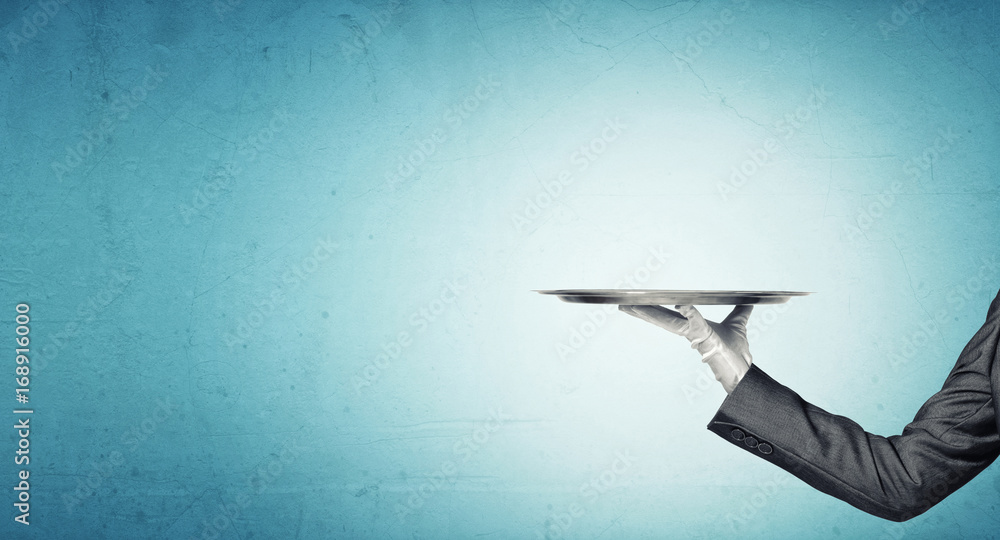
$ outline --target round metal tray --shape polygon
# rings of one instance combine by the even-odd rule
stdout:
[[[791,297],[812,294],[808,292],[778,291],[739,291],[673,290],[609,289],[562,289],[560,290],[542,290],[534,291],[542,294],[558,296],[562,301],[574,303],[632,305],[730,305],[753,304],[779,304],[787,302]]]

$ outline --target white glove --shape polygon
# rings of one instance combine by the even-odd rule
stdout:
[[[747,339],[746,324],[753,309],[753,305],[737,305],[729,315],[720,323],[705,320],[696,308],[689,305],[675,306],[678,312],[659,306],[642,306],[620,305],[619,310],[659,326],[673,333],[686,337],[702,355],[703,361],[710,366],[716,378],[723,386],[727,393],[731,393],[749,369],[752,360]]]

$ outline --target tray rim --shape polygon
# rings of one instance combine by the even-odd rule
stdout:
[[[762,296],[766,295],[789,296],[802,296],[816,293],[809,291],[777,291],[745,290],[683,290],[661,289],[536,289],[532,291],[542,294],[559,295],[565,294],[580,295],[592,294],[597,295],[620,294],[701,294],[753,295]]]
[[[793,297],[806,296],[814,293],[805,291],[748,291],[726,290],[680,290],[658,289],[548,289],[533,291],[541,294],[555,296],[564,302],[575,303],[632,305],[669,305],[673,304],[710,305],[772,304],[784,304]]]

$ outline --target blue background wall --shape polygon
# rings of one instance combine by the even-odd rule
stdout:
[[[82,1],[44,4],[11,0],[0,7],[2,249],[0,253],[1,332],[14,338],[14,304],[30,303],[32,347],[31,526],[13,523],[14,491],[6,487],[4,530],[25,538],[133,537],[208,538],[869,538],[984,537],[1000,529],[1000,468],[994,467],[923,516],[900,526],[861,513],[718,438],[704,428],[725,395],[684,340],[624,315],[535,295],[531,289],[574,287],[785,289],[819,293],[753,314],[751,347],[756,363],[805,398],[883,435],[897,434],[942,381],[998,290],[998,84],[996,2],[835,3],[748,0],[659,3],[649,1],[439,2]],[[1,484],[14,486],[16,432],[7,430]],[[11,375],[3,403],[15,408]]]

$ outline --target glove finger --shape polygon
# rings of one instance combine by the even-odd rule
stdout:
[[[692,325],[703,326],[708,327],[707,322],[698,310],[693,305],[677,305],[676,308],[682,315],[690,321]]]
[[[713,331],[708,323],[694,306],[690,305],[679,305],[675,308],[687,319],[689,326],[687,337],[696,343],[700,342],[706,339]]]
[[[722,324],[731,328],[745,328],[749,318],[753,310],[753,305],[744,304],[735,306],[731,312],[724,320]]]
[[[618,307],[621,311],[656,325],[669,331],[681,335],[686,334],[688,320],[676,312],[660,306],[630,306],[622,305]]]

